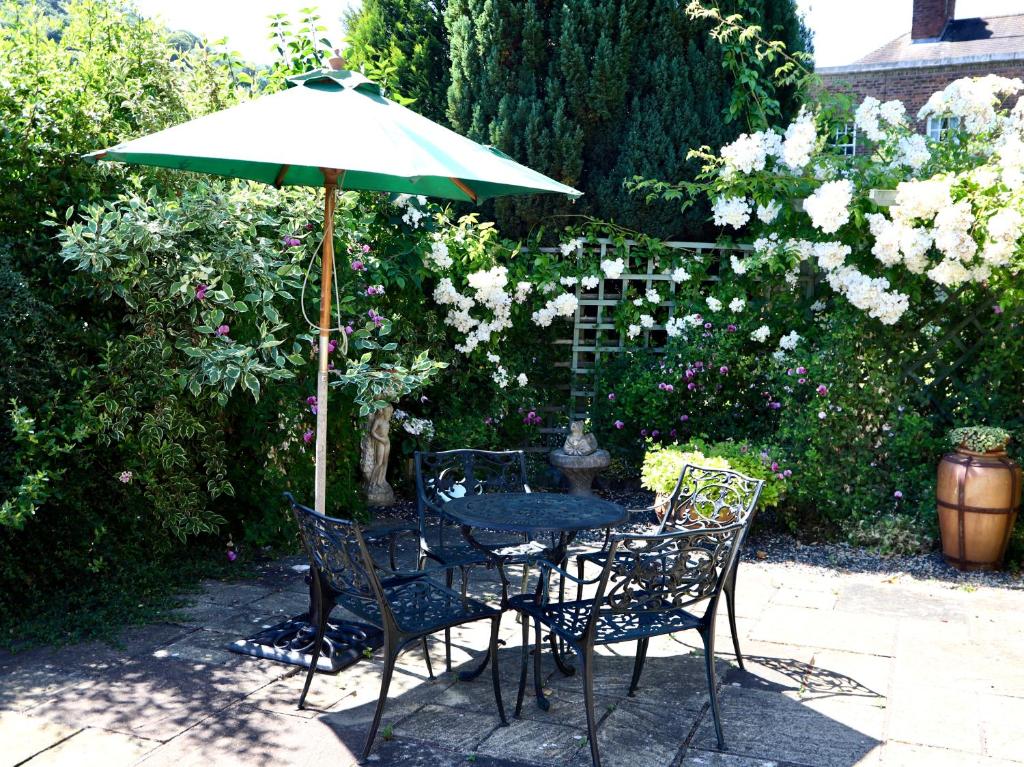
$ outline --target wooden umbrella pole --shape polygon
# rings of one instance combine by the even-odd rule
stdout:
[[[334,217],[338,172],[325,169],[325,215],[322,257],[321,295],[319,330],[319,351],[317,389],[317,417],[315,463],[315,510],[322,514],[326,514],[326,479],[329,341],[331,326],[331,313],[334,258]]]

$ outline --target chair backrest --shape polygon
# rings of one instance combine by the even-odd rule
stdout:
[[[297,502],[288,492],[285,497],[291,505],[299,527],[303,544],[312,565],[327,586],[337,594],[349,599],[385,601],[382,588],[372,559],[358,525],[350,521],[325,516]]]
[[[687,463],[681,471],[658,530],[662,532],[670,530],[691,530],[722,527],[737,524],[747,525],[753,516],[764,482],[732,470],[704,467]]]
[[[705,617],[714,612],[727,575],[736,558],[744,527],[741,522],[719,527],[694,530],[680,530],[649,535],[616,535],[612,537],[607,560],[598,585],[593,609],[586,630],[590,632],[600,625],[603,630],[642,635],[643,616],[673,611],[708,600]]]
[[[438,452],[416,452],[414,456],[416,476],[417,508],[422,528],[427,514],[436,513],[449,500],[471,494],[525,492],[529,490],[527,482],[525,453],[521,451],[490,451],[466,449]]]

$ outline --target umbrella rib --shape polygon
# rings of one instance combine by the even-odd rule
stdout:
[[[450,180],[464,193],[469,196],[472,202],[476,203],[478,200],[478,196],[470,187],[460,180],[450,176]]]
[[[274,187],[279,189],[283,182],[285,176],[291,166],[288,164],[282,164],[275,178],[273,185]]]

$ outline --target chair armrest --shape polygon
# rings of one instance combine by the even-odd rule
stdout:
[[[545,560],[540,560],[538,564],[541,569],[554,571],[574,582],[580,584],[592,584],[597,583],[600,579],[600,575],[591,579],[580,578],[571,574],[562,568],[552,563]]]

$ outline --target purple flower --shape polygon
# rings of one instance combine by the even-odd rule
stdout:
[[[216,330],[216,336],[227,336],[230,331],[230,326],[226,324],[221,324]]]
[[[312,430],[306,430],[302,436],[304,443],[308,444],[313,441],[314,433]]]
[[[820,411],[819,410],[818,415],[819,420],[823,420],[826,418],[826,414],[824,411]]]
[[[709,322],[705,322],[704,325],[705,330],[709,330],[712,328],[712,324]]]
[[[368,244],[364,244],[361,249],[364,254],[371,252],[371,248]]]
[[[786,479],[792,475],[792,471],[788,469],[787,469],[783,471],[783,475]]]
[[[614,393],[609,393],[607,397],[609,401],[614,401],[616,397],[615,393],[613,392]]]
[[[719,373],[723,375],[728,374],[729,370],[728,366],[722,365],[719,369]]]
[[[779,410],[781,407],[781,403],[776,401],[771,401],[773,402],[769,402],[769,408],[775,410]]]
[[[624,427],[624,422],[620,420],[616,420],[614,423],[615,428],[619,430],[623,429]]]
[[[379,327],[383,324],[384,318],[374,310],[370,309],[367,314],[369,318],[375,325],[375,326]]]
[[[1003,313],[1003,308],[998,304],[997,304],[993,306],[993,312],[998,315]]]
[[[674,438],[677,436],[677,430],[675,429],[671,429],[670,432],[670,436]]]
[[[816,389],[817,393],[822,396],[825,396],[828,392],[828,388],[825,384],[820,384]]]
[[[354,331],[353,327],[351,325],[347,325],[346,327],[345,325],[344,331],[347,335],[351,335]]]
[[[776,478],[781,480],[784,479],[784,476],[782,472],[776,474]]]
[[[328,353],[333,353],[337,348],[338,342],[332,338],[328,343],[327,348]]]
[[[792,376],[794,373],[794,369],[790,368],[788,369],[787,370],[787,375]]]
[[[737,326],[734,324],[730,323],[727,327],[727,332],[737,332]]]
[[[490,426],[494,423],[494,419],[489,416],[484,419],[485,426],[486,425]]]
[[[691,379],[694,377],[695,373],[693,369],[687,369],[685,372],[685,376],[687,379]]]
[[[806,382],[806,378],[801,377],[801,378],[798,379],[798,383],[801,384],[807,383]]]
[[[679,417],[680,422],[685,422],[689,420],[689,415],[685,414],[684,414]]]
[[[898,500],[903,498],[903,494],[900,490],[896,490],[893,495],[894,495],[894,498]]]
[[[660,431],[656,429],[651,432],[651,437],[657,439],[660,435]]]
[[[209,291],[209,286],[202,284],[197,284],[195,291],[195,296],[197,300],[201,301],[205,300],[208,289]]]
[[[366,289],[366,295],[371,296],[376,295],[378,292],[377,288],[373,286],[368,286]]]
[[[777,462],[773,462],[770,467],[771,471],[776,472],[778,471],[779,467]]]
[[[283,238],[283,245],[290,247],[295,247],[301,245],[301,240],[295,237],[291,236],[287,236]]]
[[[641,429],[640,431],[640,435],[646,437],[648,432],[647,431],[646,429]]]
[[[306,402],[309,405],[316,405],[317,403],[317,397],[315,396],[311,396],[307,397]]]
[[[229,562],[234,562],[237,558],[237,553],[232,549],[227,549],[226,556]]]
[[[687,385],[687,389],[691,391],[693,391],[697,388],[695,383],[691,381]]]
[[[427,396],[425,395],[421,395],[420,400],[421,404],[423,404],[429,401]]]
[[[308,231],[312,231],[314,228],[314,224],[311,222],[309,222],[305,224],[305,229]]]
[[[667,385],[663,382],[659,382],[657,386],[658,390],[665,390],[666,386]]]
[[[351,262],[351,269],[355,271],[363,271],[366,269],[365,265],[362,261],[357,259]]]
[[[807,371],[805,367],[801,366],[800,366],[796,368],[796,373],[799,375],[805,375]]]

